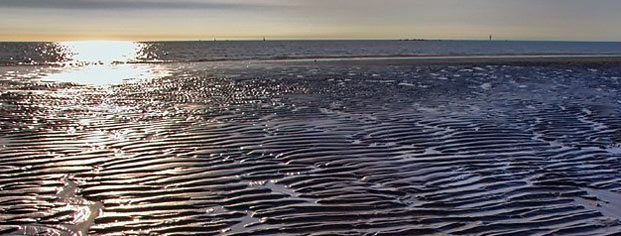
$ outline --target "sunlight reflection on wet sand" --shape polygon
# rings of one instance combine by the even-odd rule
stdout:
[[[163,66],[158,65],[136,64],[124,64],[122,65],[91,65],[80,67],[74,67],[54,68],[48,75],[41,78],[41,80],[48,81],[68,82],[93,85],[103,85],[116,84],[130,82],[136,82],[145,81],[168,75],[168,70]]]

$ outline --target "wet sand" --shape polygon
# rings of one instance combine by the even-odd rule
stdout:
[[[621,69],[618,58],[582,58],[435,60],[366,60],[274,62],[185,63],[167,65],[169,73],[153,80],[110,86],[94,86],[42,81],[46,70],[27,67],[4,68],[0,80],[0,235],[193,235],[617,235],[621,228]]]

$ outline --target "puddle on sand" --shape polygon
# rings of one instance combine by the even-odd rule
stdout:
[[[599,212],[603,215],[607,217],[613,218],[617,220],[621,220],[621,193],[612,192],[607,190],[602,190],[587,188],[583,189],[588,192],[591,197],[597,198],[594,200],[582,198],[575,198],[575,201],[588,209],[594,210]]]
[[[279,193],[286,194],[293,197],[297,197],[299,194],[284,185],[276,183],[272,181],[268,181],[264,186],[264,187],[269,189],[273,192]]]
[[[58,195],[59,201],[67,203],[67,207],[73,208],[75,210],[73,222],[73,225],[64,225],[76,235],[82,236],[83,235],[88,235],[88,230],[94,223],[95,218],[99,215],[103,207],[103,203],[89,201],[78,195],[78,184],[69,178],[65,178],[65,185]]]
[[[64,184],[56,196],[56,203],[60,204],[64,204],[63,211],[73,211],[71,224],[65,224],[54,226],[34,224],[19,226],[19,228],[10,235],[49,235],[72,236],[83,236],[88,235],[89,228],[94,224],[95,219],[101,212],[103,205],[101,202],[95,202],[87,200],[78,195],[79,188],[77,183],[66,176],[63,180]]]
[[[223,233],[225,234],[230,233],[238,233],[247,231],[249,229],[259,225],[261,222],[262,224],[261,220],[253,217],[252,216],[253,213],[251,211],[247,211],[245,216],[239,219],[241,221],[227,229],[223,230],[222,234]]]

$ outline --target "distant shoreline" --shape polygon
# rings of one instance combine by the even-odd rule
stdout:
[[[349,58],[335,58],[313,59],[286,60],[288,63],[297,64],[319,63],[323,64],[328,63],[364,65],[396,65],[419,64],[621,64],[621,54],[599,55],[505,55],[459,56],[431,56],[409,57],[371,57]]]

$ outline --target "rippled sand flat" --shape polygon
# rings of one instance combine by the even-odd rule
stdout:
[[[618,63],[584,61],[573,63],[462,63],[276,62],[184,63],[167,65],[170,71],[154,79],[111,86],[96,86],[44,81],[47,71],[31,68],[4,68],[0,80],[0,234],[9,235],[341,235],[619,235],[621,228],[621,68]]]

